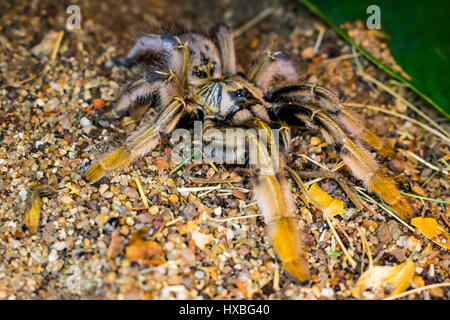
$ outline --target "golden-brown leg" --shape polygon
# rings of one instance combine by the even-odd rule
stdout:
[[[222,59],[222,70],[223,68],[222,75],[236,75],[236,63],[235,54],[233,33],[231,31],[227,26],[223,24],[219,24],[215,29],[218,41]]]
[[[259,155],[260,162],[252,165],[258,169],[259,174],[254,180],[254,184],[253,193],[259,208],[263,214],[265,222],[268,226],[269,233],[275,249],[283,264],[284,269],[299,282],[306,282],[309,278],[309,267],[300,237],[300,232],[298,224],[298,220],[295,214],[295,204],[293,196],[289,189],[287,181],[284,176],[283,161],[278,153],[278,150],[273,146],[277,145],[271,140],[273,137],[271,133],[266,132],[267,142],[251,133],[248,138],[250,143],[256,144],[256,151]],[[251,127],[266,131],[270,130],[269,126],[263,121],[256,119],[250,122]]]
[[[312,103],[301,105],[296,105],[292,103],[288,105],[284,104],[279,106],[275,105],[274,108],[289,108],[299,120],[303,121],[310,128],[320,131],[328,143],[330,143],[339,154],[347,165],[355,177],[363,181],[368,188],[379,195],[385,201],[396,211],[402,219],[409,220],[412,215],[412,210],[408,203],[400,194],[394,181],[385,174],[371,153],[361,145],[358,141],[351,138],[341,127],[338,123],[327,114],[323,112],[321,107]]]
[[[365,126],[362,120],[355,114],[343,106],[338,98],[333,92],[328,89],[318,85],[309,83],[298,84],[280,87],[271,93],[270,101],[274,103],[290,103],[302,105],[309,104],[315,104],[321,108],[324,112],[341,126],[345,131],[349,135],[353,138],[359,140],[361,139],[376,149],[382,156],[389,157],[393,156],[393,150],[381,140],[378,136]]]
[[[122,146],[104,155],[93,163],[87,171],[85,177],[89,182],[93,182],[97,181],[101,178],[108,172],[122,167],[130,163],[136,158],[144,155],[152,150],[160,142],[160,133],[169,133],[173,130],[180,119],[186,112],[184,101],[176,99],[161,111],[154,123],[143,123],[137,132],[128,137]]]
[[[309,268],[301,240],[298,219],[295,214],[295,203],[287,181],[284,175],[283,164],[275,142],[275,137],[267,123],[259,119],[254,118],[243,121],[238,129],[245,129],[245,138],[248,145],[248,150],[250,166],[256,170],[257,174],[253,179],[253,195],[268,227],[269,234],[275,250],[283,264],[283,268],[299,282],[306,282],[309,278]],[[226,138],[225,128],[216,128],[209,122],[204,125],[203,137],[208,137],[212,131],[222,131],[221,137]],[[283,138],[287,139],[288,132],[283,128]],[[228,141],[216,141],[225,147]],[[227,147],[233,148],[233,144]]]

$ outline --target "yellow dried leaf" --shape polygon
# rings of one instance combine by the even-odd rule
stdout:
[[[49,186],[45,185],[41,185],[29,190],[29,194],[24,215],[24,222],[25,226],[29,229],[31,234],[36,234],[38,229],[42,204],[41,195],[48,193],[52,193],[55,192],[55,189]]]
[[[380,299],[401,293],[407,289],[413,278],[415,269],[414,263],[408,258],[404,263],[394,266],[378,266],[372,267],[361,275],[355,285],[350,291],[355,298],[362,299]]]
[[[66,183],[65,187],[69,189],[71,193],[78,195],[79,195],[80,192],[78,188],[70,182]]]
[[[320,138],[319,138],[315,136],[314,135],[311,139],[310,144],[310,146],[315,146],[320,144],[321,142]]]
[[[179,197],[175,194],[171,194],[169,197],[169,201],[173,203],[177,203],[179,201]]]
[[[419,230],[423,235],[431,240],[435,243],[447,249],[450,249],[450,233],[446,232],[444,228],[438,223],[436,219],[432,218],[428,218],[416,217],[411,220],[411,224],[419,229]]]
[[[334,199],[328,194],[316,183],[311,186],[309,191],[312,197],[320,204],[321,208],[326,214],[330,216],[334,216],[338,214],[344,215],[347,212],[344,208],[344,203],[342,200]]]
[[[169,164],[168,163],[164,158],[159,157],[155,159],[154,158],[154,163],[158,171],[168,170],[167,169],[169,168]]]
[[[425,283],[422,277],[420,276],[414,276],[412,280],[412,283],[413,287],[417,288],[425,286]]]
[[[42,203],[42,201],[40,197],[39,192],[35,191],[30,194],[32,195],[27,199],[27,207],[25,211],[24,218],[24,222],[25,226],[29,229],[31,234],[36,234],[39,224],[40,214]]]

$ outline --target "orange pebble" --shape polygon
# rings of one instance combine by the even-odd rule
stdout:
[[[93,103],[94,109],[99,110],[104,108],[105,104],[104,100],[99,98],[97,98],[93,100]]]

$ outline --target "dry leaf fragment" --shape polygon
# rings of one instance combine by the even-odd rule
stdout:
[[[107,255],[107,259],[110,259],[115,258],[120,251],[120,248],[124,240],[124,239],[119,233],[119,229],[116,229],[111,235],[111,240],[110,244],[108,248]]]
[[[233,195],[237,198],[242,200],[246,200],[247,197],[246,194],[239,190],[235,189],[233,191]]]
[[[334,216],[338,214],[344,215],[347,212],[344,208],[344,203],[342,200],[334,199],[328,194],[316,183],[311,186],[309,191],[312,197],[320,204],[321,208],[326,214],[330,216]]]
[[[159,244],[154,241],[144,241],[142,237],[144,233],[149,230],[147,228],[143,228],[138,231],[134,232],[133,233],[127,245],[126,250],[126,256],[127,260],[132,261],[138,261],[142,259],[146,259],[156,255],[162,255],[162,248]]]
[[[356,283],[354,287],[350,290],[353,296],[359,299],[380,299],[398,294],[406,290],[413,279],[415,268],[414,264],[411,259],[408,258],[404,263],[394,266],[377,266],[369,268],[366,272],[363,273]]]
[[[60,197],[60,201],[67,205],[68,205],[72,204],[74,200],[69,196],[67,195],[63,195]]]
[[[24,222],[25,226],[29,229],[31,234],[36,234],[39,224],[40,214],[42,203],[42,201],[39,192],[35,191],[33,191],[27,201],[27,208],[24,215]]]
[[[416,217],[411,220],[411,224],[419,229],[420,232],[426,237],[431,240],[435,243],[447,249],[450,249],[450,233],[446,232],[443,226],[438,223],[436,219],[432,218],[428,218]]]
[[[65,187],[67,187],[70,191],[70,192],[74,194],[79,195],[80,193],[79,189],[75,185],[70,182],[66,183]]]
[[[159,157],[155,159],[154,158],[154,163],[158,171],[168,170],[167,169],[169,168],[169,164],[168,163],[164,158]]]
[[[52,30],[45,34],[43,38],[39,44],[35,46],[31,49],[31,53],[36,56],[40,59],[42,59],[48,56],[52,53],[53,49],[58,38],[59,32]]]
[[[24,222],[25,226],[29,229],[31,234],[36,234],[38,229],[42,204],[41,195],[55,192],[55,189],[50,186],[46,185],[42,185],[29,190],[29,195],[27,199],[26,209],[24,215]]]
[[[193,231],[195,232],[192,232],[192,238],[196,246],[202,250],[204,250],[206,246],[207,245],[212,241],[213,237],[213,236],[209,234],[205,234],[197,231]]]

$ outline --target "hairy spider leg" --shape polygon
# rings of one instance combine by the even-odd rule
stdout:
[[[154,102],[161,106],[165,106],[173,99],[176,94],[181,95],[188,85],[187,78],[187,74],[189,66],[189,52],[185,45],[182,44],[179,39],[171,35],[160,36],[154,35],[142,35],[126,57],[134,57],[142,51],[149,50],[154,50],[161,54],[165,70],[155,69],[146,72],[143,78],[131,82],[125,87],[119,100],[110,111],[106,112],[102,117],[104,119],[115,119],[119,118],[123,115],[132,107],[136,105],[145,105]]]
[[[145,54],[150,52],[155,53],[161,53],[165,51],[171,50],[173,46],[180,43],[179,39],[169,34],[164,35],[150,34],[142,34],[137,40],[133,47],[129,51],[125,57],[117,58],[116,57],[115,61],[125,66],[129,67],[135,59]]]
[[[264,120],[253,118],[240,123],[240,125],[232,128],[253,129],[257,130],[245,130],[245,136],[248,152],[252,153],[257,162],[251,162],[250,166],[256,170],[257,174],[252,180],[253,188],[253,195],[263,216],[268,232],[277,254],[283,264],[283,268],[296,280],[300,282],[306,282],[309,278],[309,268],[300,235],[298,220],[295,214],[295,203],[287,182],[280,155],[275,147],[270,126]],[[230,127],[215,127],[213,122],[208,120],[203,127],[203,139],[209,141],[213,136],[216,144],[225,146],[229,141],[219,138],[227,136],[225,130]],[[266,134],[262,136],[255,131],[261,130]],[[223,134],[217,135],[217,131],[221,131]]]
[[[406,220],[410,219],[412,215],[412,211],[408,203],[400,194],[394,181],[385,174],[384,174],[379,165],[371,153],[361,145],[358,141],[353,139],[341,128],[339,124],[323,111],[320,105],[312,103],[305,103],[301,105],[296,103],[287,102],[284,104],[275,104],[272,108],[277,109],[276,113],[281,114],[279,108],[288,108],[296,113],[296,117],[303,122],[310,128],[322,133],[327,142],[332,145],[347,165],[354,176],[363,181],[366,187],[372,191],[379,194],[381,198],[389,204],[399,215],[402,219]]]
[[[163,133],[167,134],[174,130],[181,117],[185,115],[186,111],[186,105],[182,101],[175,99],[162,110],[153,124],[144,123],[138,131],[128,137],[122,146],[104,155],[93,163],[87,171],[85,177],[89,182],[93,182],[97,181],[101,178],[108,172],[125,166],[132,162],[135,158],[142,156],[151,151],[160,143],[160,134]]]
[[[192,112],[195,108],[184,101],[183,92],[185,84],[187,87],[187,71],[189,60],[189,53],[186,46],[179,44],[172,48],[171,58],[169,66],[171,75],[174,71],[177,78],[177,89],[181,96],[175,96],[171,102],[163,108],[154,123],[142,123],[138,131],[128,137],[124,145],[108,153],[92,164],[86,173],[86,179],[92,182],[98,181],[102,177],[108,172],[127,165],[137,157],[142,156],[152,150],[160,142],[160,133],[171,133],[181,118],[188,112]]]
[[[295,213],[295,202],[289,188],[282,165],[282,160],[276,149],[270,148],[270,153],[266,146],[269,145],[274,145],[268,124],[258,119],[254,119],[250,121],[250,127],[266,130],[268,139],[267,145],[257,136],[249,134],[249,143],[252,142],[256,145],[257,153],[262,156],[261,161],[255,165],[259,173],[253,180],[254,187],[253,194],[259,208],[263,214],[274,248],[283,264],[283,268],[295,279],[300,282],[306,282],[309,278],[309,266],[306,260],[306,256],[300,236],[300,232],[297,219]],[[271,162],[275,160],[281,163],[275,164]]]
[[[236,62],[234,44],[234,37],[231,31],[225,24],[219,24],[214,28],[217,38],[221,55],[222,66],[223,72],[222,70],[223,75],[227,75],[232,76],[236,74]]]
[[[356,140],[361,140],[361,139],[376,149],[382,156],[389,157],[393,157],[393,149],[385,143],[372,131],[366,127],[361,119],[355,114],[343,106],[337,96],[330,90],[321,86],[308,83],[303,84],[297,84],[285,86],[278,88],[273,91],[269,100],[272,102],[290,102],[302,104],[313,102],[317,102],[324,112],[339,124],[345,131],[349,135]]]
[[[170,76],[170,72],[157,70],[153,70],[146,73],[144,77],[135,81],[128,83],[123,90],[118,102],[113,105],[112,109],[102,115],[102,119],[117,119],[121,117],[131,108],[138,105],[149,105],[153,103],[159,106],[166,106],[173,98],[177,92],[176,86],[173,80]]]
[[[297,70],[293,62],[289,60],[287,55],[281,52],[269,52],[261,57],[256,65],[253,69],[248,78],[249,81],[262,89],[264,93],[267,93],[275,82],[283,81],[284,82],[297,81],[298,77]]]

